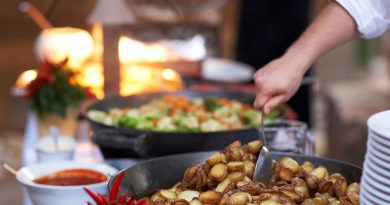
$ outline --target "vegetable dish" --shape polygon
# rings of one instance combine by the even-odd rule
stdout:
[[[261,117],[261,113],[247,104],[225,98],[190,98],[183,96],[165,95],[164,97],[150,101],[150,102],[139,107],[130,108],[114,108],[106,111],[94,110],[89,110],[87,114],[88,118],[96,122],[104,124],[109,126],[130,128],[142,130],[147,130],[173,132],[213,132],[217,131],[241,129],[259,125]],[[265,121],[270,121],[281,115],[277,110],[265,117]]]

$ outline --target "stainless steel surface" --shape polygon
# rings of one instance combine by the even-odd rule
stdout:
[[[136,194],[138,197],[149,196],[154,190],[164,188],[170,188],[183,177],[184,171],[190,166],[194,164],[205,160],[215,152],[213,152],[200,152],[174,155],[157,158],[141,162],[133,166],[129,167],[126,161],[122,159],[120,163],[116,163],[117,169],[124,169],[120,172],[125,172],[125,176],[120,186],[120,192],[122,193],[127,192]],[[330,159],[325,158],[292,154],[277,152],[272,152],[272,159],[277,160],[286,156],[294,158],[297,162],[302,163],[305,161],[309,161],[317,166],[321,165],[327,167],[330,173],[340,173],[345,176],[348,182],[359,182],[362,172],[361,168],[354,165]],[[109,188],[111,187],[114,180],[116,179],[117,175],[112,177],[109,183]],[[116,160],[111,160],[106,163],[111,164]]]
[[[270,179],[272,175],[272,158],[271,154],[267,148],[268,147],[263,146],[259,154],[258,158],[254,172],[253,179],[255,181],[260,182],[264,184],[268,184]]]
[[[261,182],[267,185],[272,174],[272,160],[271,155],[266,145],[264,126],[264,116],[262,111],[261,110],[260,128],[259,126],[260,134],[260,140],[262,141],[263,145],[263,146],[258,156],[258,160],[257,160],[254,172],[253,180],[256,181]]]
[[[264,116],[262,111],[259,112],[261,112],[260,127],[259,126],[260,134],[260,139],[262,142],[264,146],[268,146],[267,145],[265,138],[264,123]]]

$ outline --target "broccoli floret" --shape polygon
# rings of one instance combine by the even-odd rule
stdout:
[[[259,125],[260,123],[260,121],[261,117],[262,117],[260,112],[254,109],[250,109],[244,114],[243,123],[243,124],[247,126],[252,125]]]
[[[127,127],[131,128],[135,128],[136,127],[138,123],[138,119],[136,118],[124,115],[124,116],[119,117],[117,120],[116,124],[119,126]]]
[[[147,120],[148,119],[144,119],[142,118],[140,119],[139,119],[135,127],[137,129],[146,130],[150,130],[154,128],[152,122]]]
[[[207,110],[207,111],[211,111],[211,112],[215,110],[221,106],[218,102],[217,99],[213,98],[205,98],[204,100],[204,104]]]
[[[281,112],[279,109],[275,109],[273,110],[266,116],[266,120],[271,121],[276,119],[280,117],[282,113]]]

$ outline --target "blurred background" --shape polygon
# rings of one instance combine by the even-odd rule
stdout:
[[[254,68],[260,68],[271,60],[280,56],[285,50],[304,30],[310,22],[326,4],[326,0],[301,1],[287,0],[132,0],[123,0],[120,8],[106,8],[108,0],[30,0],[54,27],[75,27],[84,29],[92,34],[94,42],[103,47],[105,51],[118,49],[118,45],[111,42],[117,42],[120,36],[128,36],[122,39],[123,45],[136,45],[140,42],[147,42],[163,39],[184,39],[188,45],[194,44],[193,52],[184,53],[196,62],[200,57],[216,57],[245,63]],[[317,154],[342,160],[361,165],[363,160],[367,133],[366,120],[373,113],[390,108],[390,70],[389,66],[390,48],[390,34],[386,33],[379,38],[371,40],[357,39],[340,47],[323,57],[312,67],[298,93],[288,104],[297,113],[298,119],[307,122],[315,136]],[[15,167],[21,166],[21,152],[29,105],[23,97],[19,97],[11,91],[22,71],[40,68],[39,53],[45,43],[37,40],[42,30],[27,14],[20,11],[20,1],[4,0],[0,2],[0,61],[1,65],[0,102],[0,161],[10,162]],[[86,77],[95,76],[90,80],[82,81],[88,85],[94,85],[93,92],[99,98],[104,98],[103,91],[110,94],[128,95],[156,89],[163,85],[149,85],[139,88],[133,85],[142,80],[140,76],[124,80],[120,83],[109,80],[120,73],[111,69],[103,70],[102,64],[97,65],[93,64],[76,69]],[[103,62],[105,67],[123,66],[135,51],[124,51],[130,54],[106,54],[93,62]],[[20,190],[6,188],[14,184],[13,179],[3,177],[4,173],[0,172],[0,194],[20,194]],[[164,73],[172,80],[164,86],[166,91],[182,88],[168,70]],[[172,69],[184,78],[193,74]],[[197,70],[197,63],[187,62],[186,67]],[[246,88],[252,86],[251,79],[240,83]],[[196,80],[191,86],[205,86]],[[106,84],[104,90],[101,78],[104,74]],[[102,48],[96,47],[93,54],[101,52]],[[233,82],[219,86],[234,86]],[[118,58],[120,62],[106,59]],[[166,57],[157,55],[157,60]],[[125,82],[134,86],[127,87]],[[105,37],[100,36],[103,30]],[[198,48],[199,42],[203,47]]]

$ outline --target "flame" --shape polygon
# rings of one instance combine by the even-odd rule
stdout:
[[[102,99],[104,96],[103,85],[104,87],[104,81],[103,68],[102,64],[98,63],[90,63],[86,65],[78,72],[78,73],[76,77],[77,82],[82,86],[90,88],[91,92],[99,99]]]
[[[123,36],[119,40],[118,50],[121,66],[120,95],[125,96],[147,92],[160,91],[174,91],[182,88],[182,80],[179,74],[170,68],[163,68],[152,64],[156,62],[162,62],[178,60],[177,55],[173,53],[166,47],[162,44],[152,43],[145,43]]]
[[[118,51],[120,63],[120,95],[124,96],[129,95],[147,92],[158,91],[173,91],[183,88],[183,83],[181,77],[176,71],[154,63],[180,60],[177,54],[169,49],[164,43],[145,43],[125,36],[120,36],[118,44]],[[41,36],[42,43],[40,45],[48,47],[44,51],[50,51],[52,59],[61,59],[68,55],[72,57],[77,73],[75,80],[82,86],[89,87],[93,94],[100,99],[104,97],[104,69],[102,64],[103,46],[103,29],[101,24],[95,24],[92,28],[91,34],[93,41],[90,39],[90,35],[85,32],[78,33],[79,30],[69,28],[53,29],[45,31]],[[37,70],[29,70],[22,73],[19,77],[16,83],[17,87],[23,88],[37,76]],[[89,62],[84,62],[87,57],[91,58]],[[85,43],[89,44],[85,48],[81,48]],[[79,58],[83,60],[76,60]]]
[[[66,59],[68,59],[67,65],[71,68],[75,70],[78,68],[82,68],[83,63],[90,58],[94,50],[94,43],[92,38],[90,34],[86,31],[82,29],[69,27],[59,27],[57,28],[52,28],[43,30],[40,34],[37,40],[36,49],[38,56],[42,61],[47,60],[53,63],[59,63]]]
[[[162,73],[162,77],[166,80],[170,81],[174,81],[180,78],[180,75],[179,77],[178,73],[171,69],[167,68],[163,70]]]
[[[162,69],[157,67],[140,64],[129,64],[127,65],[122,65],[121,70],[120,95],[124,96],[131,95],[148,92],[165,91],[174,91],[182,88],[183,83],[181,78],[179,74],[171,69]]]
[[[26,88],[27,85],[36,78],[38,74],[37,70],[31,69],[32,70],[27,70],[21,73],[18,78],[16,82],[16,87],[19,88],[23,89]]]
[[[120,62],[124,63],[135,62],[161,62],[178,60],[178,56],[174,53],[170,51],[168,47],[167,47],[162,44],[154,43],[146,43],[135,40],[125,36],[121,36],[119,40],[119,54]]]

